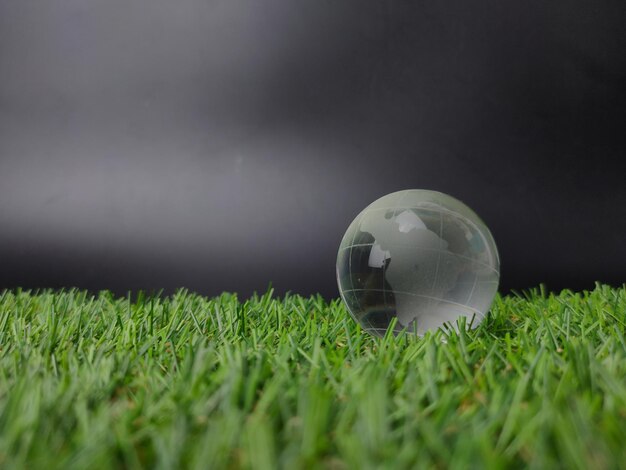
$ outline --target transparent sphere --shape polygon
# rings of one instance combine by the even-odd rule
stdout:
[[[355,218],[342,239],[337,258],[337,278],[340,294],[352,316],[370,333],[384,336],[393,318],[397,318],[394,334],[404,329],[422,335],[429,330],[435,330],[448,323],[454,328],[459,317],[467,317],[467,326],[476,327],[488,312],[498,287],[499,277],[499,257],[493,237],[484,223],[471,209],[457,199],[439,192],[424,190],[405,190],[386,195],[369,205]]]

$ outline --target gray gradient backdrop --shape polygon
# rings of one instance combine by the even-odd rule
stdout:
[[[0,286],[110,288],[121,294],[130,289],[188,288],[211,295],[227,289],[246,295],[273,282],[277,290],[337,296],[334,272],[336,249],[349,222],[367,204],[386,193],[407,188],[437,189],[461,199],[477,211],[491,228],[502,254],[503,289],[529,287],[545,281],[551,289],[592,287],[595,280],[618,284],[626,281],[626,164],[626,33],[623,1],[518,2],[311,0],[0,0]]]

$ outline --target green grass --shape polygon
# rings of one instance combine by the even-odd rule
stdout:
[[[616,289],[600,284],[592,291],[547,294],[541,289],[496,299],[490,316],[477,330],[434,334],[417,340],[408,336],[373,338],[361,331],[338,301],[327,303],[320,297],[272,297],[271,292],[244,301],[229,293],[210,299],[183,291],[165,299],[140,295],[131,301],[104,292],[94,297],[82,291],[50,292],[6,291],[0,294],[0,466],[7,468],[181,468],[405,468],[409,467],[498,468],[520,467],[553,468],[626,468],[626,287]]]

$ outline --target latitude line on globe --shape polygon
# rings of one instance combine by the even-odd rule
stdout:
[[[482,266],[490,269],[498,274],[500,274],[499,270],[497,270],[491,266],[487,264],[467,256],[451,252],[450,254],[467,260],[478,264]],[[368,243],[366,244],[356,244],[341,248],[341,250],[350,249],[355,247],[366,246],[373,246],[377,243]],[[421,250],[430,251],[436,251],[441,253],[441,250],[436,249],[432,248],[420,247],[414,247]],[[402,246],[413,247],[413,245],[394,244],[393,246]],[[351,262],[350,265],[351,268]]]
[[[458,306],[464,309],[466,309],[472,312],[481,318],[485,317],[485,314],[473,308],[463,304],[449,300],[443,299],[436,297],[423,294],[417,294],[404,291],[396,291],[395,294],[410,295],[410,296],[419,297],[435,300],[445,303]],[[352,289],[349,291],[369,291],[380,292],[382,289]]]

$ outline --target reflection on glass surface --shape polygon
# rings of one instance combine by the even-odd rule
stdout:
[[[467,317],[467,323],[476,326],[487,313],[497,290],[499,278],[499,258],[495,243],[488,229],[476,214],[464,204],[450,196],[438,192],[422,190],[406,190],[384,196],[368,206],[357,216],[342,239],[337,258],[337,277],[340,293],[352,316],[369,332],[380,335],[384,334],[393,318],[397,318],[396,333],[405,328],[420,335],[429,330],[435,330],[448,322],[455,326],[459,316]]]

